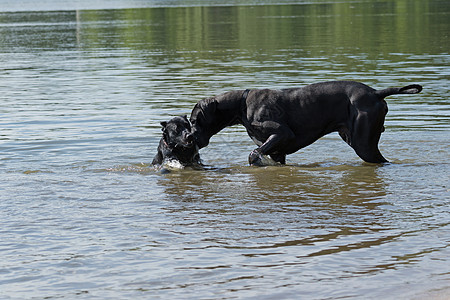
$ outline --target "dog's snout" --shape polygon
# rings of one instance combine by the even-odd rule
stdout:
[[[188,133],[185,138],[186,138],[186,141],[191,142],[195,141],[194,140],[194,137],[192,133]]]

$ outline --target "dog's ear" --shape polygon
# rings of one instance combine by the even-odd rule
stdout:
[[[160,122],[160,123],[162,127],[162,130],[163,132],[166,127],[168,122],[164,121]]]

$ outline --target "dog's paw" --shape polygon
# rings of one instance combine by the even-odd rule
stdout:
[[[249,156],[249,164],[252,166],[260,166],[258,167],[265,166],[276,166],[281,164],[277,162],[268,156],[267,155],[263,155],[257,150],[259,149],[256,149],[252,151]]]
[[[256,149],[252,151],[249,156],[249,164],[252,166],[262,166],[262,157],[258,149]]]

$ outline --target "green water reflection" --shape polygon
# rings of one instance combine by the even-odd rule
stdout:
[[[128,48],[140,50],[179,51],[179,56],[186,52],[194,52],[199,56],[210,56],[220,50],[240,49],[268,53],[281,49],[303,49],[305,56],[327,55],[339,53],[376,55],[386,53],[449,53],[449,18],[450,2],[439,0],[417,1],[400,0],[394,1],[346,2],[289,5],[231,6],[181,7],[109,10],[94,10],[63,12],[9,13],[0,14],[0,23],[22,23],[22,27],[14,30],[7,26],[1,27],[0,35],[3,42],[1,48],[7,48],[12,39],[20,44],[20,35],[26,35],[29,28],[35,32],[38,25],[43,33],[34,40],[33,47],[44,49],[53,49],[59,47],[104,48]],[[53,29],[55,24],[72,28],[72,34],[67,35],[65,40],[61,40],[59,35],[50,33],[47,29]]]
[[[307,5],[208,7],[133,9],[109,12],[95,11],[79,12],[79,19],[83,22],[93,22],[106,21],[105,26],[81,28],[81,42],[87,47],[139,47],[143,49],[157,49],[163,45],[169,50],[193,51],[205,54],[212,50],[227,49],[240,49],[269,52],[280,49],[305,49],[309,55],[322,55],[351,52],[372,54],[401,52],[406,53],[440,53],[449,51],[448,36],[442,36],[442,27],[449,28],[448,14],[437,14],[438,11],[449,11],[450,5],[448,1],[406,1],[399,1],[356,3],[328,3],[317,5]],[[124,20],[112,29],[107,21],[113,19]]]

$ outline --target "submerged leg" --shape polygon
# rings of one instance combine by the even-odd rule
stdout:
[[[361,145],[356,145],[353,147],[357,155],[366,162],[371,163],[384,163],[389,162],[382,155],[377,146],[374,148],[373,146]]]
[[[270,154],[270,157],[276,162],[284,165],[285,163],[286,165],[286,155],[284,154]]]
[[[286,143],[295,136],[293,132],[288,128],[284,130],[280,130],[281,133],[277,133],[270,135],[268,139],[259,147],[251,152],[249,156],[249,164],[251,165],[260,166],[267,165],[263,156],[268,154],[276,162],[283,164],[285,164],[286,155],[274,151],[279,149],[279,147]]]
[[[385,114],[374,114],[370,115],[365,113],[358,116],[354,125],[353,132],[350,144],[360,158],[369,163],[384,163],[388,162],[383,156],[379,150],[378,145],[381,135],[384,130],[384,126],[383,126]]]

